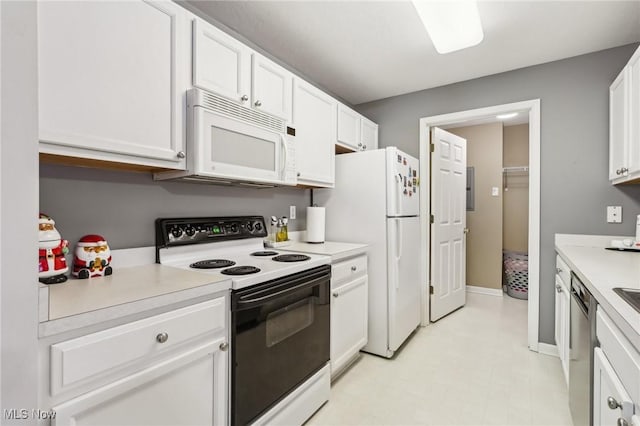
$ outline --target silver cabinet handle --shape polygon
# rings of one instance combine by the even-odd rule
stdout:
[[[180,151],[177,153],[177,157],[181,159],[183,159],[187,156],[186,155],[184,151]]]
[[[622,407],[620,403],[614,398],[610,396],[607,399],[607,404],[610,409],[614,410]]]
[[[616,171],[616,175],[620,175],[621,173],[621,169],[617,169]]]
[[[364,145],[362,143],[358,143],[358,147],[362,147]]]
[[[219,347],[221,351],[227,351],[229,347],[229,343],[228,342],[224,342],[220,344]]]
[[[557,293],[562,293],[563,290],[561,286],[556,284],[556,289]]]
[[[556,273],[560,274],[561,273],[564,271],[560,268],[558,266],[556,269]]]
[[[243,95],[242,94],[241,101],[245,102],[250,98],[246,95],[247,94]]]
[[[161,332],[163,333],[159,333],[156,337],[156,341],[159,343],[165,343],[168,339],[168,334],[165,332]]]
[[[628,424],[627,420],[621,417],[617,419],[617,426],[628,426]]]
[[[300,177],[301,176],[301,172],[297,172],[297,177]]]
[[[629,170],[629,169],[625,167],[620,169],[621,173],[622,174],[626,174]]]
[[[351,269],[351,271],[355,272],[357,269],[357,267],[356,266],[352,266]]]
[[[334,298],[335,298],[339,297],[339,293],[334,293],[332,294]]]
[[[256,107],[260,107],[262,105],[261,101],[257,100],[254,104]]]

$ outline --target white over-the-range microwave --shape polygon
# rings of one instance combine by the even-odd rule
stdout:
[[[187,92],[187,170],[159,172],[154,174],[155,180],[182,180],[206,182],[221,184],[233,184],[259,187],[264,186],[294,186],[298,183],[295,167],[294,130],[287,127],[284,120],[238,104],[221,96],[199,89],[194,88]]]

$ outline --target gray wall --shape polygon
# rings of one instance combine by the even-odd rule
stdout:
[[[24,420],[10,420],[3,417],[4,409],[37,408],[38,372],[38,311],[36,255],[35,251],[38,232],[37,220],[38,156],[36,45],[37,39],[36,21],[37,11],[36,2],[9,2],[1,1],[0,6],[1,71],[0,76],[1,99],[0,114],[1,141],[0,146],[0,282],[1,363],[0,368],[0,425],[16,424],[25,425],[37,424],[35,418]]]
[[[571,233],[621,235],[635,235],[635,216],[640,213],[640,185],[613,187],[608,182],[608,87],[626,63],[638,45],[634,44],[531,67],[359,105],[357,109],[379,124],[381,146],[395,145],[413,155],[419,155],[419,118],[536,98],[541,99],[541,265],[539,338],[541,342],[554,343],[554,233]],[[623,224],[607,224],[605,205],[619,205],[623,207]]]
[[[149,173],[121,172],[46,164],[40,164],[40,211],[52,216],[60,233],[73,246],[84,234],[95,233],[102,234],[113,248],[128,248],[154,245],[154,219],[161,217],[223,216],[236,215],[289,216],[289,205],[297,205],[297,219],[290,221],[289,230],[306,230],[306,208],[309,204],[309,190],[294,188],[269,188],[261,189],[230,187],[195,183],[173,182],[155,182]]]

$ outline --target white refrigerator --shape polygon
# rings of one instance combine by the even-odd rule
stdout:
[[[368,343],[363,351],[390,358],[408,337],[419,325],[421,317],[420,254],[419,193],[419,161],[394,147],[382,149],[338,155],[335,160],[335,189],[314,190],[314,198],[318,205],[326,207],[326,240],[369,244],[368,253],[369,311]]]

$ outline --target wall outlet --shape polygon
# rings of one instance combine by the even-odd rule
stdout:
[[[295,205],[291,205],[290,207],[290,211],[289,218],[292,219],[296,219],[296,207]]]
[[[492,187],[492,191],[491,195],[495,197],[499,196],[499,187]]]
[[[607,222],[610,223],[621,223],[622,221],[622,207],[620,206],[607,206]]]

